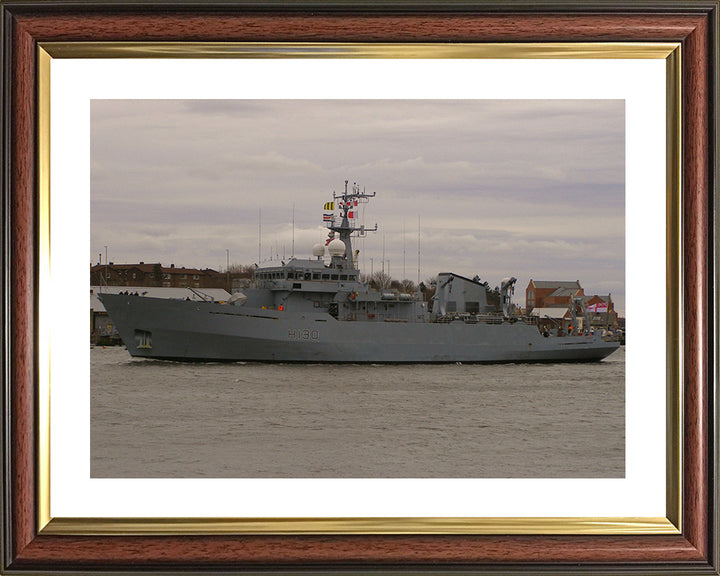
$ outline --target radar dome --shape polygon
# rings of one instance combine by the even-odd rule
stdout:
[[[321,257],[324,256],[325,250],[324,244],[318,243],[313,246],[312,252],[313,256],[317,257]]]
[[[328,249],[331,256],[344,256],[346,248],[345,244],[342,240],[338,239],[333,239],[328,245]]]

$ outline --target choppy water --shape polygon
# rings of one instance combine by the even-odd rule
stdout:
[[[625,453],[624,391],[625,355],[623,347],[602,363],[582,364],[422,365],[309,365],[244,363],[200,364],[131,359],[124,347],[91,349],[91,473],[93,477],[269,477],[360,478],[425,477],[531,477],[540,478],[623,477]]]

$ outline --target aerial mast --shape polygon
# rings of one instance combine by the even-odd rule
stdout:
[[[420,284],[421,273],[420,262],[421,253],[420,246],[420,216],[418,213],[418,227],[417,248],[418,256],[417,261],[418,265],[417,276],[417,285],[419,288]]]
[[[353,255],[352,244],[350,238],[353,233],[357,233],[357,237],[364,237],[368,231],[377,231],[377,223],[373,229],[366,228],[364,225],[356,226],[350,221],[355,219],[358,208],[358,204],[368,202],[370,198],[374,197],[376,193],[369,194],[361,190],[357,183],[353,184],[351,191],[348,191],[348,179],[345,183],[344,192],[339,195],[333,192],[333,198],[338,204],[340,212],[340,218],[333,218],[327,222],[327,226],[330,230],[339,234],[339,238],[345,245],[345,252],[341,259],[350,261],[351,266],[353,262]]]
[[[407,278],[406,273],[406,245],[405,224],[405,220],[403,219],[402,227],[403,241],[403,275],[402,277],[404,281]]]

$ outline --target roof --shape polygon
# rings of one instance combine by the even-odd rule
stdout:
[[[198,275],[203,274],[212,276],[222,274],[212,269],[203,269],[203,270],[192,268],[177,267],[173,266],[169,267],[164,267],[158,263],[117,264],[113,263],[106,264],[98,264],[91,267],[91,272],[97,271],[101,271],[107,268],[114,270],[125,270],[136,269],[149,274],[155,272],[158,266],[163,274],[191,274]]]
[[[186,268],[170,267],[172,268],[162,267],[162,274],[192,274],[194,275],[207,274],[211,271],[207,270],[202,270],[191,268]]]
[[[455,273],[449,272],[442,272],[437,275],[438,277],[443,276],[452,276],[465,281],[473,283],[477,285],[482,286],[489,288],[489,283],[485,281],[484,283],[481,279],[476,280],[465,277]]]
[[[139,270],[147,273],[151,273],[155,268],[161,264],[157,263],[152,263],[148,264],[144,263],[130,264],[119,264],[110,263],[106,264],[97,264],[91,267],[91,271],[96,271],[103,270],[107,268],[118,270],[138,269]]]
[[[203,300],[197,294],[188,288],[147,287],[143,286],[134,287],[126,286],[90,286],[90,309],[97,312],[105,312],[105,308],[99,300],[97,294],[101,292],[115,294],[126,291],[150,297],[173,299],[183,299],[190,298],[190,300],[198,301]],[[230,298],[230,294],[224,289],[210,288],[195,289],[195,291],[213,298],[217,301],[226,301]]]
[[[580,289],[576,286],[569,288],[564,288],[562,287],[558,288],[550,294],[549,293],[548,297],[569,297],[574,295]]]
[[[608,302],[609,300],[608,296],[592,295],[588,296],[584,296],[583,299],[583,303],[585,304],[591,300],[596,299],[597,299],[602,302]]]
[[[556,307],[554,308],[548,307],[544,308],[534,308],[530,314],[530,316],[542,318],[549,317],[553,319],[560,319],[564,317],[569,313],[569,309],[565,307]]]
[[[535,280],[531,279],[530,282],[534,284],[535,288],[542,289],[559,288],[574,289],[576,290],[581,288],[579,280],[573,281],[551,281]]]

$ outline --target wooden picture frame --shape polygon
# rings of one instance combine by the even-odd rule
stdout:
[[[717,315],[716,254],[718,1],[605,2],[600,4],[562,2],[514,3],[365,3],[62,1],[8,1],[2,3],[3,239],[3,549],[2,570],[8,573],[133,571],[194,572],[323,572],[526,573],[550,571],[568,573],[718,573],[717,406]],[[528,534],[506,525],[484,534],[396,532],[391,535],[298,532],[290,535],[270,529],[258,534],[198,533],[179,524],[169,532],[134,530],[89,534],[44,529],[38,453],[44,436],[39,417],[38,301],[40,248],[39,191],[44,170],[38,151],[43,144],[42,115],[38,105],[39,63],[44,43],[63,42],[68,50],[83,42],[174,42],[537,43],[618,42],[680,44],[681,90],[680,186],[682,203],[679,212],[681,294],[669,294],[682,310],[677,346],[684,361],[677,367],[682,397],[679,403],[682,443],[668,450],[682,455],[676,488],[680,495],[676,514],[667,512],[677,531],[657,534]]]

